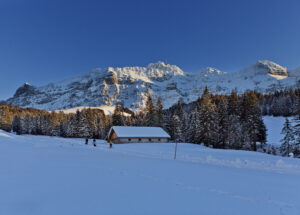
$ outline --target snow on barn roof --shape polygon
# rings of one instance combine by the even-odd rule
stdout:
[[[161,128],[159,127],[145,127],[127,126],[113,126],[110,130],[108,136],[110,136],[111,131],[114,130],[118,137],[153,137],[170,138],[170,135]]]

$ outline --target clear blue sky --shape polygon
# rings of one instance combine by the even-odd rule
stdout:
[[[25,82],[35,85],[41,85],[88,72],[95,67],[122,66],[146,66],[148,63],[166,59],[168,63],[177,65],[187,72],[194,72],[204,67],[211,66],[228,72],[237,70],[249,65],[260,59],[269,59],[289,68],[294,68],[300,66],[300,1],[296,0],[203,0],[194,1],[160,0],[108,0],[104,1],[82,0],[0,0],[0,100],[11,97],[17,88]]]

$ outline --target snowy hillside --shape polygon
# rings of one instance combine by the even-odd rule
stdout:
[[[287,214],[300,215],[300,182],[300,159],[286,158],[255,152],[210,149],[198,145],[186,144],[178,144],[177,160],[173,160],[174,147],[173,143],[130,144],[116,145],[111,149],[102,141],[97,141],[97,147],[83,145],[84,140],[36,136],[18,136],[0,131],[0,165],[1,175],[0,180],[1,200],[0,214],[8,214],[12,215],[23,214],[37,215],[68,214],[76,215],[87,214],[127,214],[136,215],[169,214],[180,215],[184,214],[195,215],[201,214],[260,215],[270,214],[275,215]]]
[[[33,107],[41,109],[54,110],[68,109],[76,107],[85,106],[97,107],[102,105],[110,107],[119,102],[124,106],[133,110],[139,109],[145,105],[146,95],[146,88],[150,90],[154,98],[161,97],[166,109],[175,103],[180,99],[187,103],[196,100],[202,93],[205,86],[208,86],[211,92],[216,93],[229,94],[233,89],[240,93],[249,90],[256,90],[260,92],[272,92],[277,89],[283,89],[289,87],[294,87],[298,79],[298,70],[291,70],[291,73],[285,68],[273,62],[264,60],[266,61],[258,61],[254,64],[238,72],[226,73],[214,68],[206,68],[194,73],[187,73],[182,71],[179,67],[161,62],[149,64],[147,67],[131,67],[98,69],[94,69],[92,72],[56,83],[52,83],[45,86],[38,87],[32,86],[27,83],[18,89],[13,97],[7,100],[7,103],[24,107]]]

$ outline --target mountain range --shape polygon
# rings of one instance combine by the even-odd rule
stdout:
[[[290,70],[271,61],[265,60],[259,60],[252,65],[238,71],[227,73],[211,67],[206,68],[194,73],[188,73],[181,70],[178,66],[167,64],[163,62],[151,63],[146,67],[128,67],[116,68],[110,67],[102,69],[97,68],[86,74],[71,78],[55,83],[50,83],[44,86],[33,86],[27,83],[17,89],[13,97],[4,102],[8,104],[24,107],[32,107],[40,109],[53,110],[60,110],[83,106],[87,107],[112,106],[118,103],[132,110],[137,110],[144,106],[146,102],[146,91],[149,90],[155,100],[160,96],[166,109],[174,104],[180,99],[186,103],[196,100],[202,93],[206,85],[212,93],[228,94],[234,89],[238,94],[248,90],[255,90],[262,93],[269,93],[278,90],[293,88],[297,87],[300,76],[300,68],[294,70]]]

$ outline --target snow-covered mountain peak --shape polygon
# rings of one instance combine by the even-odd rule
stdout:
[[[166,71],[172,70],[176,69],[175,70],[179,68],[175,65],[171,65],[166,63],[162,61],[159,61],[155,63],[149,63],[147,67],[149,69],[163,70]]]
[[[150,63],[147,67],[147,76],[152,79],[161,81],[169,79],[173,77],[174,76],[182,76],[186,74],[177,66],[175,65],[166,64],[163,62],[158,62],[156,63]]]
[[[23,95],[27,96],[33,94],[35,91],[35,87],[30,85],[27,81],[26,83],[25,83],[20,87],[17,89],[14,96],[18,96]]]
[[[197,74],[200,75],[208,76],[215,75],[223,75],[227,73],[225,72],[223,72],[218,69],[211,67],[207,67],[205,68],[200,70]]]
[[[261,77],[270,76],[276,79],[280,80],[288,77],[288,75],[287,68],[281,66],[271,61],[265,60],[260,60],[248,67],[243,69],[238,72],[237,71],[237,76],[240,77],[254,79],[261,79]]]
[[[271,61],[261,60],[248,67],[237,72],[226,73],[211,67],[206,68],[194,73],[186,73],[177,66],[168,64],[163,62],[151,63],[145,67],[110,67],[102,69],[98,68],[93,70],[89,73],[81,75],[58,82],[39,87],[36,87],[26,84],[18,88],[14,96],[6,101],[9,104],[25,107],[33,107],[42,109],[53,110],[67,109],[82,106],[98,107],[102,105],[109,106],[113,106],[117,103],[121,103],[124,106],[133,110],[137,110],[144,106],[146,102],[146,92],[148,88],[153,96],[154,102],[158,96],[162,99],[164,107],[167,108],[173,105],[180,99],[187,103],[196,100],[207,86],[212,93],[227,94],[234,90],[239,93],[249,90],[255,90],[259,92],[271,92],[282,89],[295,87],[298,81],[300,72],[298,69],[289,71],[285,68]]]
[[[280,66],[280,65],[268,60],[258,60],[254,65],[259,69],[264,69],[268,71],[269,75],[286,76],[288,76],[287,69],[287,68]]]

